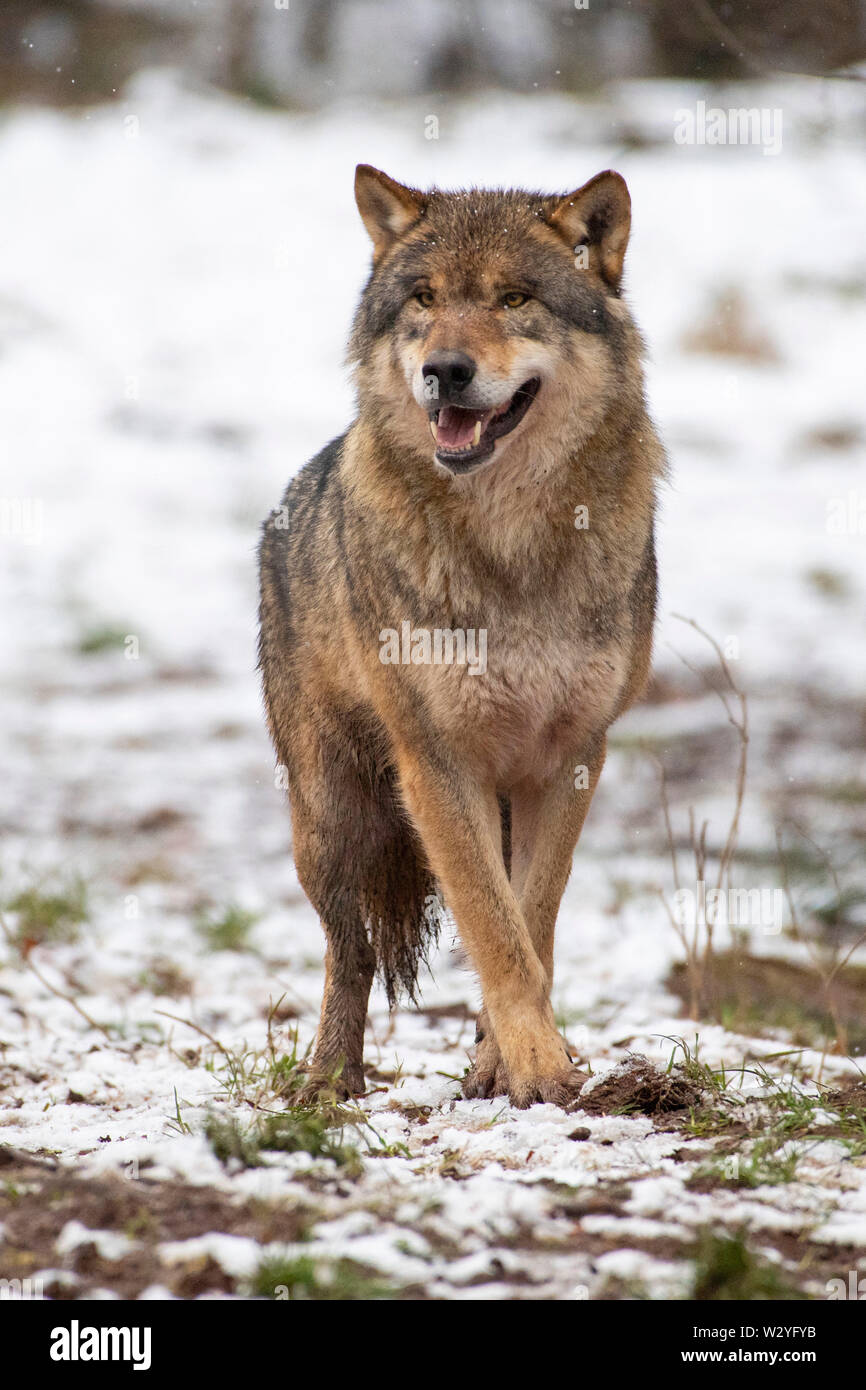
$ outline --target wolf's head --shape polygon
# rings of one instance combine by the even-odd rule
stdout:
[[[436,465],[452,474],[468,474],[501,455],[521,438],[532,444],[535,435],[574,448],[599,428],[612,404],[640,396],[639,338],[619,293],[630,224],[630,199],[624,179],[613,171],[601,173],[570,195],[551,196],[517,190],[421,191],[401,185],[371,166],[359,165],[354,187],[359,211],[373,243],[373,271],[358,308],[349,352],[356,365],[362,403],[373,411],[382,428],[417,453],[432,450]]]

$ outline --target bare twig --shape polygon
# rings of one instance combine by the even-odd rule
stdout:
[[[832,986],[840,972],[848,963],[856,951],[866,940],[866,929],[861,933],[844,954],[840,956],[838,945],[833,943],[830,963],[825,962],[812,937],[802,929],[793,894],[783,842],[781,828],[776,826],[776,841],[782,870],[783,888],[795,936],[804,943],[812,965],[821,982],[827,1009],[835,1028],[835,1054],[847,1055],[849,1051],[849,1037],[847,1028],[841,1016]],[[835,867],[826,851],[793,820],[789,823],[818,853],[825,863],[833,881],[838,905],[842,902],[841,885]]]
[[[715,931],[721,892],[730,888],[746,786],[748,761],[749,730],[747,698],[735,679],[720,644],[693,619],[674,613],[676,619],[687,624],[709,643],[716,655],[724,680],[724,687],[720,689],[708,680],[706,673],[697,668],[679,652],[674,653],[721,702],[729,722],[737,734],[739,750],[732,815],[725,842],[719,854],[718,873],[711,905],[705,890],[701,902],[697,905],[691,938],[662,893],[662,899],[685,952],[689,987],[691,1016],[697,1018],[705,980],[712,967]],[[696,883],[706,885],[709,852],[707,841],[709,822],[704,819],[698,828],[694,807],[689,807],[689,841],[694,862]],[[661,770],[661,800],[673,870],[676,893],[680,892],[679,870],[663,764],[658,760]]]
[[[206,1030],[192,1021],[162,1010],[156,1010],[154,1011],[158,1016],[162,1016],[184,1025],[195,1031],[205,1038],[226,1057],[230,1056],[228,1051],[219,1040]]]
[[[0,914],[0,928],[8,943],[41,983],[51,994],[69,1004],[90,1027],[99,1031],[108,1038],[113,1038],[110,1026],[102,1024],[91,1017],[72,995],[65,992],[53,984],[43,973],[32,958],[32,952],[22,951],[14,935],[10,930],[1,911]]]

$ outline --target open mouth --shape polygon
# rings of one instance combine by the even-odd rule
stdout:
[[[529,409],[539,389],[540,379],[534,378],[524,383],[503,406],[484,410],[448,404],[430,415],[430,428],[436,443],[436,460],[456,473],[464,472],[490,457],[498,439],[513,431]]]

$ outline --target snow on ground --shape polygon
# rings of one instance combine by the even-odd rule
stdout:
[[[793,843],[828,850],[845,892],[844,950],[863,927],[862,850],[866,829],[864,585],[866,403],[860,385],[866,290],[862,92],[852,84],[722,91],[719,105],[779,105],[785,117],[782,153],[675,145],[674,113],[702,94],[679,84],[634,84],[595,102],[494,96],[439,111],[439,139],[427,140],[423,105],[334,109],[318,116],[264,113],[150,72],[111,107],[72,116],[37,110],[6,113],[0,132],[1,183],[14,191],[0,255],[0,417],[3,421],[4,729],[2,888],[7,932],[24,936],[21,892],[68,893],[74,875],[86,885],[86,919],[40,944],[0,941],[0,1196],[0,1273],[41,1276],[54,1295],[194,1296],[248,1291],[265,1254],[316,1297],[333,1277],[345,1296],[369,1296],[378,1281],[409,1296],[455,1298],[687,1297],[706,1231],[743,1232],[759,1257],[795,1280],[813,1297],[855,1265],[866,1238],[866,1174],[859,1145],[816,1089],[858,1071],[857,1061],[810,1050],[785,1022],[740,1031],[688,1020],[666,979],[681,950],[656,889],[673,891],[653,753],[667,762],[676,837],[682,841],[691,804],[719,844],[729,819],[737,748],[721,706],[672,652],[709,671],[711,649],[673,614],[687,614],[724,643],[750,703],[752,744],[739,880],[747,889],[777,886],[775,825],[796,821]],[[256,1167],[214,1153],[213,1115],[253,1124],[253,1101],[279,1112],[267,1079],[268,1016],[277,1053],[313,1037],[322,980],[322,934],[291,867],[288,815],[273,780],[254,667],[256,528],[293,471],[349,420],[352,398],[340,354],[369,251],[350,193],[358,159],[408,181],[572,187],[609,165],[628,177],[635,210],[627,289],[650,346],[649,395],[673,461],[660,524],[662,603],[655,689],[620,725],[559,918],[555,1006],[572,1046],[598,1075],[638,1053],[665,1067],[680,1038],[729,1080],[728,1102],[700,1101],[701,1114],[514,1112],[503,1102],[460,1099],[479,998],[451,938],[442,939],[420,1007],[390,1014],[375,994],[367,1043],[370,1091],[343,1132],[344,1161],[266,1149]],[[779,1099],[793,1074],[810,1110],[810,1126],[756,1159],[755,1148],[800,1101]],[[747,954],[808,966],[809,950],[784,932],[752,931]],[[204,929],[240,908],[234,949],[215,949]],[[48,1214],[40,1197],[47,1175],[66,1192]],[[805,886],[815,902],[834,899],[829,874]]]

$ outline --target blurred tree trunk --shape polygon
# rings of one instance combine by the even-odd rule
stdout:
[[[443,36],[432,54],[427,74],[430,87],[437,91],[458,93],[471,90],[482,75],[488,82],[493,75],[490,71],[491,59],[476,0],[464,0],[451,11],[452,20],[449,33]]]
[[[340,0],[313,0],[307,5],[303,18],[301,32],[301,51],[306,63],[311,66],[321,67],[329,62],[333,46],[335,23]]]
[[[862,60],[866,51],[866,32],[862,0],[734,0],[644,0],[650,10],[652,34],[661,72],[666,75],[689,75],[699,77],[746,77],[788,71],[822,73]]]
[[[0,0],[0,104],[23,99],[62,105],[112,98],[144,60],[162,63],[181,50],[189,30],[184,20],[160,13],[153,14],[144,6],[123,8],[97,0]]]
[[[243,92],[256,83],[258,65],[257,42],[257,10],[261,8],[256,0],[227,0],[227,12],[225,17],[224,62],[225,83],[231,91]]]

